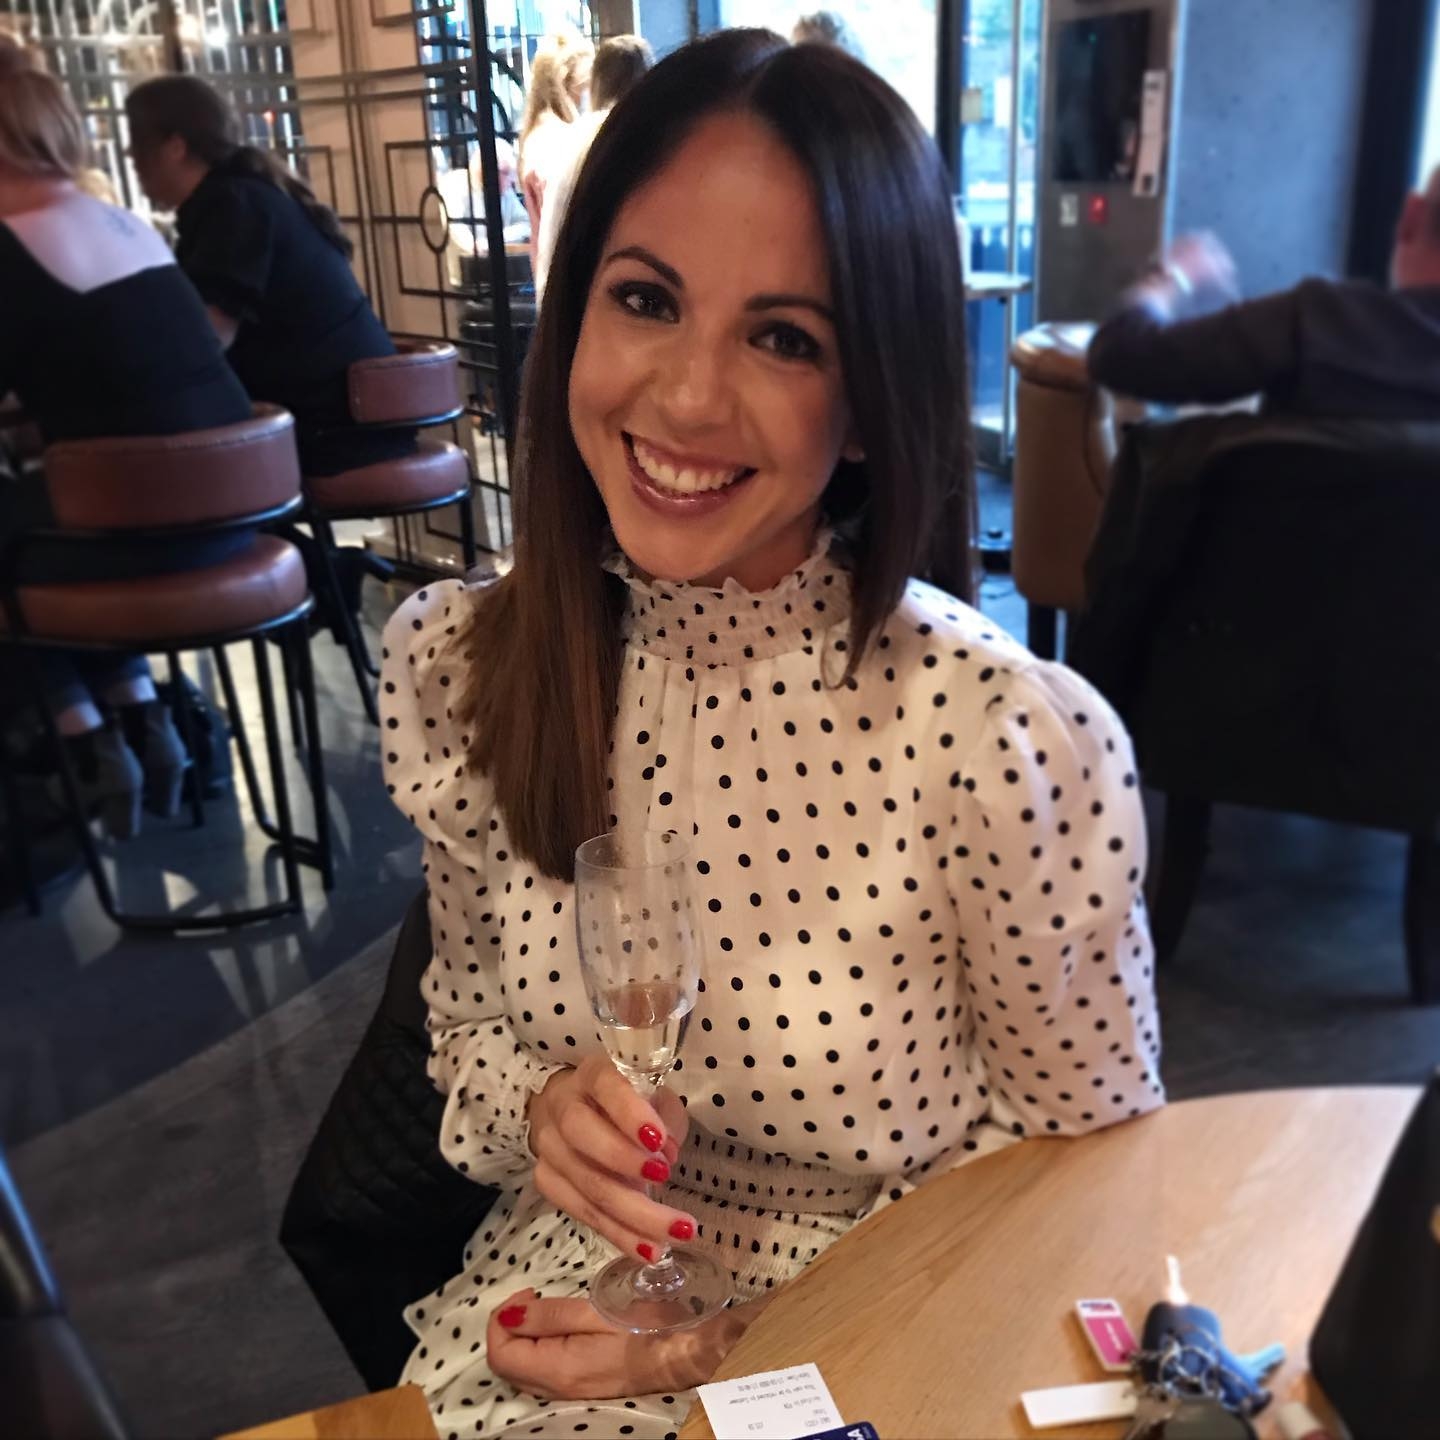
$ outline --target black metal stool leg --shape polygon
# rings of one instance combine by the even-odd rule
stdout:
[[[47,703],[41,686],[32,666],[31,671],[31,693],[44,730],[57,755],[67,814],[83,855],[98,899],[105,914],[116,924],[123,923],[86,814],[71,756]]]
[[[167,652],[168,670],[180,736],[190,760],[190,806],[193,825],[198,829],[204,825],[202,786],[197,758],[196,741],[190,708],[185,699],[183,687],[183,673],[176,652]]]
[[[273,829],[260,785],[246,726],[244,720],[224,645],[217,645],[213,649],[230,727],[238,754],[253,814],[262,831],[270,835]]]
[[[1057,658],[1058,640],[1057,611],[1051,607],[1028,603],[1027,608],[1027,631],[1028,647],[1038,659],[1053,660]]]
[[[293,664],[303,709],[309,779],[315,823],[315,849],[324,890],[332,890],[334,883],[334,864],[322,742],[319,726],[315,680],[307,630],[303,624],[291,627],[285,643],[295,646]]]
[[[473,510],[474,490],[472,486],[460,502],[459,507],[462,541],[462,554],[464,566],[467,573],[476,565],[477,553]]]
[[[329,603],[344,636],[344,641],[367,716],[372,724],[379,725],[378,703],[367,669],[367,655],[356,617],[350,615],[345,605],[334,562],[335,537],[329,522],[316,516],[312,521]]]
[[[258,686],[267,751],[271,773],[271,784],[277,815],[287,896],[291,909],[298,912],[302,905],[298,868],[298,856],[291,814],[277,712],[268,660],[267,643],[262,637],[251,641]]]
[[[303,747],[302,719],[298,700],[294,660],[289,641],[289,628],[281,639],[280,648],[286,697],[286,704],[290,722],[292,741],[298,753]]]

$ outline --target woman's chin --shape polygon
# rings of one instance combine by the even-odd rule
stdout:
[[[628,517],[618,522],[612,516],[612,527],[620,547],[635,568],[648,577],[673,583],[693,583],[717,573],[725,574],[725,567],[732,558],[730,546],[706,543],[706,537],[696,532],[699,527],[693,522],[686,522],[686,534],[667,536],[668,525],[651,517],[633,520]]]

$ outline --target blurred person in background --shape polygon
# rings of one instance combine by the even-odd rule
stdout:
[[[577,33],[556,33],[541,43],[532,61],[518,146],[519,179],[530,224],[530,244],[532,267],[536,266],[540,229],[547,185],[563,168],[569,153],[568,130],[586,109],[595,46]]]
[[[77,182],[89,158],[82,120],[59,81],[35,68],[23,48],[0,42],[0,395],[13,391],[45,444],[104,436],[165,435],[235,423],[250,417],[250,401],[228,365],[200,298],[155,230],[134,216],[85,194]],[[35,652],[50,708],[77,769],[83,797],[115,836],[125,838],[138,828],[142,799],[164,816],[177,810],[186,757],[167,709],[160,704],[144,656],[61,650]],[[117,541],[99,546],[24,536],[53,523],[43,473],[0,484],[0,544],[10,579],[32,584],[75,583],[170,572],[216,562],[250,541],[245,533],[208,542]]]
[[[832,46],[841,49],[863,62],[865,58],[862,48],[852,31],[841,16],[830,10],[819,10],[798,19],[792,30],[791,40],[795,44],[812,43]]]
[[[570,156],[548,186],[535,257],[534,277],[537,299],[543,299],[544,287],[556,241],[577,179],[596,134],[615,104],[644,76],[655,60],[649,43],[637,35],[621,35],[602,42],[596,52],[590,81],[590,110],[569,127],[571,145]]]
[[[141,185],[154,206],[176,213],[178,261],[203,298],[232,368],[253,399],[278,405],[294,415],[301,468],[307,476],[328,476],[414,453],[414,429],[367,429],[354,425],[349,410],[348,371],[356,361],[393,355],[396,349],[350,267],[354,247],[335,214],[273,153],[244,143],[239,117],[208,83],[191,75],[168,75],[142,83],[126,97],[133,163]],[[346,612],[358,614],[364,575],[388,576],[388,567],[361,545],[339,546],[333,555]],[[292,525],[279,531],[303,553],[317,602],[317,621],[343,635],[341,617],[328,613],[329,589],[321,581],[315,540]]]
[[[487,253],[483,169],[480,146],[476,143],[471,150],[468,164],[455,166],[436,181],[449,218],[449,250],[452,257]],[[500,219],[507,243],[529,239],[529,224],[520,190],[514,146],[498,136],[495,142],[501,207]],[[461,278],[452,272],[452,282]]]
[[[279,405],[294,414],[302,467],[308,475],[330,475],[410,452],[413,434],[358,429],[350,419],[347,385],[350,364],[396,352],[350,266],[353,247],[334,212],[272,153],[244,143],[238,115],[208,83],[192,75],[169,75],[144,82],[126,97],[132,155],[139,182],[154,206],[175,212],[178,232],[176,258],[202,296],[233,369],[253,399]]]
[[[1092,340],[1087,361],[1093,380],[1115,392],[1160,404],[1219,404],[1259,394],[1267,411],[1317,416],[1397,420],[1440,418],[1440,172],[1437,168],[1424,191],[1408,195],[1398,221],[1388,290],[1367,283],[1311,278],[1291,289],[1248,301],[1239,301],[1236,267],[1224,245],[1211,234],[1189,235],[1174,242],[1152,273],[1129,290]]]

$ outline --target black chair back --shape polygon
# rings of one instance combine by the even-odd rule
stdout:
[[[1440,748],[1435,742],[1440,686],[1440,444],[1340,448],[1319,437],[1235,448],[1219,455],[1200,475],[1201,503],[1169,582],[1152,596],[1140,683],[1127,715],[1148,783],[1164,791],[1409,832],[1440,817]]]
[[[1073,632],[1066,657],[1114,703],[1131,731],[1146,784],[1168,796],[1164,854],[1151,917],[1161,959],[1177,946],[1203,863],[1210,804],[1236,804],[1403,832],[1411,837],[1403,927],[1413,997],[1440,1004],[1440,747],[1435,744],[1440,682],[1440,425],[1226,416],[1133,428],[1124,443],[1087,567],[1088,603]]]
[[[435,1289],[462,1268],[464,1247],[493,1202],[496,1192],[464,1178],[445,1161],[438,1146],[444,1102],[425,1072],[430,1046],[419,982],[433,952],[425,893],[411,904],[399,933],[381,1003],[322,1120],[295,1181],[282,1222],[280,1241],[297,1265],[363,1379],[372,1390],[393,1386],[416,1341],[401,1317],[402,1308]]]

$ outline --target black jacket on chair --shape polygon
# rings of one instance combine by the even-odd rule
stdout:
[[[301,1271],[368,1387],[378,1390],[394,1384],[415,1343],[400,1311],[462,1269],[464,1245],[493,1203],[495,1192],[465,1179],[444,1160],[438,1146],[444,1102],[425,1071],[430,1048],[420,984],[432,950],[425,894],[412,903],[399,933],[382,1001],[320,1124],[294,1184],[282,1222],[280,1241]]]
[[[1076,624],[1066,659],[1110,699],[1130,727],[1148,785],[1170,794],[1286,811],[1414,833],[1434,824],[1440,807],[1440,426],[1227,415],[1132,428],[1126,438],[1087,567],[1088,607]]]
[[[110,1393],[65,1314],[57,1286],[6,1167],[0,1157],[0,1433],[33,1440],[124,1440],[127,1432]]]

